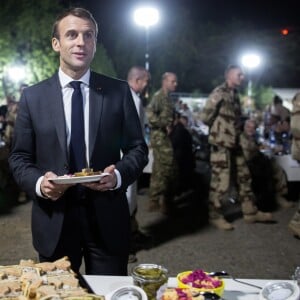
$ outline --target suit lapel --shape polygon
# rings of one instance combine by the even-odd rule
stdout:
[[[102,115],[103,105],[104,96],[103,95],[103,91],[100,80],[96,78],[95,74],[91,71],[89,98],[90,98],[89,109],[89,157],[92,157],[92,155],[96,139],[98,132],[100,126],[99,126]]]
[[[68,161],[67,139],[66,132],[66,127],[63,102],[61,88],[57,74],[50,79],[50,86],[49,91],[45,92],[47,96],[47,98],[51,100],[52,105],[49,106],[49,108],[51,116],[51,120],[54,122],[56,130],[59,143],[65,156],[65,160]]]

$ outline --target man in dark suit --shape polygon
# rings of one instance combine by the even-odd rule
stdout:
[[[78,272],[84,257],[86,274],[117,275],[126,275],[130,233],[129,211],[125,193],[127,186],[134,182],[141,173],[148,160],[148,150],[143,137],[141,127],[128,84],[124,81],[113,79],[90,71],[90,65],[96,49],[97,24],[90,12],[81,8],[72,8],[60,15],[53,26],[52,47],[60,56],[60,67],[58,73],[46,80],[24,90],[20,102],[20,107],[15,127],[15,136],[9,161],[11,169],[17,182],[33,201],[32,214],[32,225],[33,245],[38,252],[40,261],[53,261],[63,256],[69,256],[74,272]],[[51,178],[74,172],[74,164],[70,157],[69,146],[78,124],[72,120],[73,102],[73,81],[79,81],[83,109],[84,137],[82,143],[78,143],[78,147],[83,145],[86,167],[92,168],[96,171],[101,170],[110,174],[97,182],[87,183],[78,185],[54,183]],[[120,156],[121,150],[123,154],[122,160]]]

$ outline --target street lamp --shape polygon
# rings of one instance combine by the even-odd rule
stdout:
[[[15,64],[17,65],[10,65],[4,66],[2,74],[2,78],[0,80],[2,80],[2,84],[3,92],[6,98],[9,94],[13,94],[15,89],[15,86],[20,84],[26,77],[26,70],[24,66],[19,64]],[[12,93],[11,89],[12,90],[14,91]]]
[[[134,11],[134,20],[138,26],[143,26],[145,29],[146,46],[145,59],[145,69],[149,71],[149,28],[157,23],[159,19],[159,13],[157,9],[152,7],[140,7]]]
[[[18,82],[22,81],[25,77],[26,73],[25,74],[25,70],[23,66],[12,66],[8,68],[7,73],[10,80],[14,82]]]
[[[248,83],[248,97],[251,98],[252,94],[252,84],[251,75],[251,71],[259,66],[261,62],[261,59],[259,55],[255,54],[245,54],[244,56],[243,54],[241,61],[243,66],[248,69],[248,78],[249,76]]]

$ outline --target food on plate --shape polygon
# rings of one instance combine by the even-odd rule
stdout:
[[[94,172],[92,168],[85,168],[80,172],[75,172],[74,175],[76,177],[86,176],[99,175],[103,172],[101,171],[96,171]]]
[[[196,271],[189,272],[180,277],[180,281],[185,284],[195,288],[211,289],[219,287],[222,285],[222,281],[217,278],[218,277],[213,277],[208,275],[202,270],[194,270]]]
[[[68,300],[105,300],[104,296],[100,296],[89,293],[86,289],[80,286],[77,276],[71,269],[71,265],[68,257],[64,257],[54,262],[48,262],[36,263],[32,260],[21,260],[19,265],[5,266],[0,266],[0,299],[15,300]]]
[[[199,291],[208,291],[213,292],[219,295],[220,296],[223,294],[224,290],[224,281],[221,279],[215,276],[209,276],[207,273],[200,269],[199,269],[192,271],[188,271],[180,273],[177,275],[178,287],[183,288],[193,288],[198,290]]]
[[[194,290],[196,289],[188,288],[166,288],[162,295],[161,300],[205,300],[205,297],[199,293],[199,291]]]

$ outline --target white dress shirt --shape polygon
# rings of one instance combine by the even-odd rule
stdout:
[[[143,106],[142,101],[139,95],[131,88],[130,87],[131,92],[135,105],[140,121],[142,129],[143,135],[144,133],[144,121],[145,115]]]

